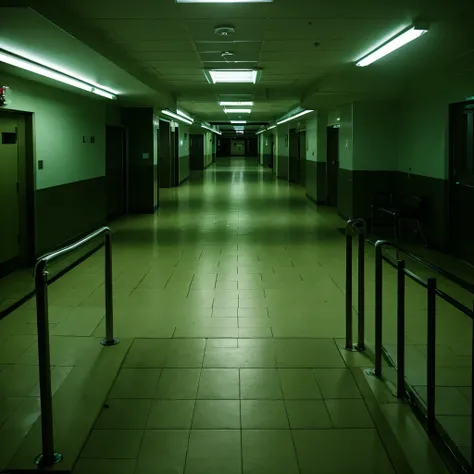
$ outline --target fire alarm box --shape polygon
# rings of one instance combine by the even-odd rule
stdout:
[[[5,86],[0,86],[0,107],[2,107],[6,106],[10,104],[10,91],[9,87]]]

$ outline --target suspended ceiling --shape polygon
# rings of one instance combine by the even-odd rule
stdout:
[[[347,101],[372,95],[385,97],[400,94],[412,78],[426,71],[445,72],[447,65],[462,70],[471,68],[474,47],[468,14],[473,8],[472,3],[462,0],[399,0],[395,2],[382,2],[378,0],[323,0],[276,0],[272,3],[254,4],[176,4],[174,0],[63,0],[59,3],[51,0],[30,0],[28,4],[104,56],[162,94],[170,92],[181,108],[210,122],[229,120],[217,104],[218,100],[255,100],[252,114],[233,118],[254,121],[271,121],[300,104],[310,107],[331,107]],[[354,66],[354,61],[383,40],[408,25],[418,16],[431,23],[430,33],[370,67],[361,69]],[[257,84],[209,85],[203,73],[203,68],[260,67],[263,73]],[[236,29],[235,36],[223,38],[214,34],[215,26],[230,25]],[[220,55],[227,51],[234,53],[235,64],[226,63]]]

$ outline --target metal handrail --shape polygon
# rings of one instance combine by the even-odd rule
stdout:
[[[120,341],[113,336],[113,308],[112,275],[111,230],[107,227],[102,227],[75,243],[40,257],[37,261],[35,267],[35,280],[37,315],[38,345],[39,373],[41,416],[42,444],[42,453],[36,457],[35,462],[38,466],[45,467],[54,465],[62,460],[62,454],[55,451],[54,446],[52,397],[49,330],[48,285],[48,264],[64,255],[74,251],[100,236],[104,235],[105,241],[105,276],[106,336],[101,342],[104,346],[115,345]]]
[[[365,289],[365,256],[366,224],[365,220],[360,218],[347,220],[345,231],[346,239],[346,326],[345,349],[350,350],[365,351]],[[358,237],[358,340],[357,344],[353,344],[352,311],[353,313],[352,303],[352,256],[353,246],[352,244],[353,230],[356,230]]]
[[[474,311],[468,308],[454,298],[437,288],[437,279],[429,276],[426,281],[406,268],[405,260],[398,260],[396,264],[382,254],[383,248],[390,247],[399,248],[394,244],[387,241],[380,240],[375,243],[375,363],[374,376],[382,377],[382,358],[383,352],[382,329],[382,283],[383,279],[382,268],[382,262],[385,261],[397,270],[397,397],[404,399],[407,395],[406,387],[411,387],[405,380],[405,275],[427,289],[427,352],[426,363],[427,385],[426,412],[426,429],[430,435],[439,434],[442,429],[436,419],[436,297],[438,296],[474,320]],[[474,416],[471,425],[471,452],[474,452]],[[474,364],[471,376],[471,386],[474,381]],[[474,355],[474,322],[473,329],[472,350]],[[474,399],[471,403],[471,409],[474,414]],[[406,255],[411,258],[410,254]]]

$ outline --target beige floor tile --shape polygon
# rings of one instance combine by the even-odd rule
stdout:
[[[202,399],[240,399],[239,373],[239,369],[202,369],[197,398]]]
[[[372,419],[363,400],[353,399],[327,399],[325,403],[333,424],[335,428],[373,428],[374,426]]]
[[[290,431],[275,431],[243,430],[242,435],[243,469],[243,474],[298,474],[298,467]]]
[[[136,461],[133,459],[79,459],[74,468],[73,474],[134,474]]]
[[[191,423],[195,404],[194,400],[155,400],[151,408],[146,426],[147,429],[174,429],[172,430],[183,429],[189,430],[191,427]]]
[[[149,430],[145,432],[138,456],[135,473],[133,474],[158,474],[183,473],[185,464],[189,437],[189,432],[185,430],[175,431],[170,430],[158,431]]]
[[[438,421],[447,433],[448,435],[457,446],[470,446],[471,440],[471,416],[450,416],[442,415],[437,417]]]
[[[330,339],[308,339],[304,340],[290,339],[289,340],[280,342],[276,350],[276,358],[278,367],[293,367],[297,368],[312,367],[345,367],[344,362],[334,342]]]
[[[214,306],[212,312],[212,317],[221,318],[237,318],[238,314],[238,308],[236,307],[220,307]]]
[[[120,372],[109,394],[109,398],[141,398],[150,399],[154,397],[160,376],[161,371],[158,369],[148,369],[144,368],[140,369],[124,368]]]
[[[238,324],[240,329],[241,328],[265,328],[270,326],[270,320],[268,317],[262,318],[247,318],[243,317],[245,318],[239,318]]]
[[[288,429],[289,425],[284,403],[282,400],[241,400],[241,409],[242,429]]]
[[[152,399],[109,399],[105,404],[95,425],[95,430],[144,430],[152,403]]]
[[[224,328],[208,327],[191,327],[177,327],[173,337],[178,338],[238,338],[238,327],[233,328],[223,327]]]
[[[213,367],[217,368],[224,367],[233,367],[237,368],[242,367],[263,367],[275,367],[275,358],[273,352],[263,348],[253,347],[244,347],[240,348],[207,348],[204,360],[204,368]]]
[[[19,397],[6,397],[2,396],[0,399],[0,428],[4,421],[10,416],[12,412],[16,410],[23,400],[23,398]]]
[[[166,358],[165,365],[167,367],[177,367],[198,368],[202,367],[206,342],[204,339],[190,340],[184,340],[175,339],[170,341],[170,345],[168,354]]]
[[[135,459],[138,455],[143,435],[143,431],[139,430],[93,430],[84,447],[81,456],[83,458],[112,459]]]
[[[28,366],[12,365],[5,368],[0,374],[0,397],[24,397],[28,396],[37,383],[39,378],[38,367],[34,366]]]
[[[276,399],[278,400],[283,398],[277,369],[240,369],[240,381],[241,399]]]
[[[279,369],[279,373],[284,399],[321,399],[322,397],[314,373],[311,369]]]
[[[124,365],[126,367],[164,367],[166,358],[170,348],[170,341],[166,339],[135,339],[125,360]]]
[[[391,464],[383,446],[375,430],[365,430],[354,429],[350,430],[301,430],[293,431],[293,436],[295,443],[299,466],[301,474],[339,474],[343,472],[349,472],[357,474],[395,474]]]
[[[73,369],[73,367],[64,367],[56,366],[52,367],[51,374],[51,382],[52,394],[54,395],[61,385],[66,379]],[[30,396],[40,396],[40,387],[38,382],[28,395]]]
[[[208,348],[215,347],[221,347],[219,348],[228,347],[226,348],[232,347],[236,348],[238,345],[238,339],[208,339],[206,343],[206,347]]]
[[[290,424],[291,429],[326,429],[332,427],[331,420],[323,400],[285,400],[285,404]]]
[[[318,385],[324,398],[360,398],[361,396],[353,377],[349,369],[315,369],[314,371]]]
[[[267,318],[268,316],[268,312],[266,308],[257,308],[253,307],[249,308],[239,307],[238,310],[238,315],[239,319],[242,318],[254,318],[258,319]]]
[[[36,341],[36,337],[32,335],[11,335],[4,338],[2,336],[0,347],[0,364],[12,364],[18,362],[24,352],[33,345]]]
[[[191,369],[181,368],[179,369],[163,369],[158,385],[155,396],[155,398],[162,399],[194,399],[196,396],[201,370],[199,369]]]
[[[244,328],[239,328],[238,334],[240,338],[272,338],[273,336],[272,328],[268,327],[248,327]]]
[[[193,429],[218,429],[222,430],[231,429],[240,429],[240,404],[239,400],[197,400],[193,420]]]
[[[196,430],[191,432],[186,462],[185,474],[240,474],[242,469],[241,464],[241,449],[240,432],[236,431],[214,431]]]

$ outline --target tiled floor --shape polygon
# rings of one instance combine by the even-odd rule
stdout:
[[[344,237],[335,229],[343,223],[333,210],[308,206],[303,189],[274,179],[269,171],[244,160],[222,161],[177,189],[161,190],[161,208],[156,215],[130,217],[113,224],[115,331],[118,337],[135,338],[74,472],[79,473],[189,474],[264,473],[339,474],[343,472],[389,474],[395,472],[350,367],[371,364],[341,350],[344,333]],[[54,384],[57,388],[91,345],[104,333],[103,252],[99,252],[50,287],[50,320]],[[7,438],[15,419],[30,412],[29,427],[37,416],[35,303],[31,301],[0,322],[0,440]],[[462,433],[453,421],[470,419],[470,411],[458,402],[472,397],[464,369],[470,359],[469,325],[440,306],[440,379],[457,393],[440,388],[441,412],[455,426],[454,433]],[[407,318],[410,375],[422,393],[424,384],[422,366],[425,350],[422,292],[407,283],[409,298]],[[386,296],[384,337],[388,347],[395,342],[394,274],[388,270],[384,280]],[[367,248],[367,341],[373,340],[373,251]]]

